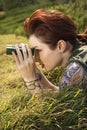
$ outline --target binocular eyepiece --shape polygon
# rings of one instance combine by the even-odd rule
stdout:
[[[6,50],[6,54],[8,55],[12,55],[12,52],[16,52],[14,53],[17,54],[16,49],[14,45],[7,45]],[[31,48],[32,55],[34,55],[34,48]],[[19,47],[19,48],[22,54],[22,48],[20,44]]]

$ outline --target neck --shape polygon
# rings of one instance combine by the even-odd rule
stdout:
[[[64,55],[62,65],[60,66],[64,67],[66,67],[64,66],[68,63],[67,62],[69,59],[71,55],[71,54],[72,53],[68,52]]]

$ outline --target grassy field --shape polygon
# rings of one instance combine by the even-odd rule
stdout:
[[[25,7],[20,7],[13,9],[12,9],[9,11],[5,12],[1,12],[0,15],[0,34],[9,34],[7,33],[11,34],[14,33],[18,35],[25,35],[24,32],[23,27],[23,23],[25,19],[31,15],[31,13],[34,13],[32,12],[39,8],[50,8],[48,7],[52,5],[48,3],[46,5],[46,3],[44,4],[29,5],[23,6]]]
[[[71,2],[68,4],[53,4],[48,2],[48,3],[43,2],[41,5],[41,3],[39,4],[31,5],[27,5],[23,7],[18,8],[10,10],[6,12],[0,12],[0,34],[13,34],[26,36],[25,35],[23,27],[23,23],[25,19],[31,15],[31,13],[37,9],[41,8],[52,9],[56,9],[64,12],[71,17],[74,21],[77,27],[78,32],[83,32],[83,31],[87,25],[87,0],[80,0],[82,1],[76,0],[76,2]]]
[[[6,55],[6,45],[10,44],[21,43],[21,42],[28,43],[28,39],[22,36],[18,36],[11,34],[7,35],[0,35],[0,43],[1,41],[0,50],[0,130],[55,130],[87,130],[87,119],[86,114],[87,116],[87,110],[86,97],[85,93],[78,89],[71,90],[67,90],[62,92],[59,94],[51,91],[49,92],[44,92],[41,94],[37,96],[38,95],[31,95],[29,91],[27,89],[16,68],[15,62],[11,56]],[[59,77],[61,73],[61,69],[57,69],[52,73],[46,74],[50,80],[56,84],[58,83]],[[54,72],[54,76],[53,78],[53,74]]]
[[[59,94],[51,91],[49,92],[44,92],[41,94],[37,96],[35,95],[31,95],[29,91],[27,89],[23,80],[20,76],[17,69],[14,61],[12,56],[10,56],[6,55],[6,46],[9,44],[14,44],[24,42],[24,43],[28,43],[28,39],[24,36],[27,34],[24,33],[23,26],[23,22],[25,18],[29,16],[32,12],[38,8],[42,8],[60,9],[60,10],[65,12],[68,14],[74,19],[78,29],[81,32],[87,24],[86,19],[87,21],[87,11],[86,7],[87,1],[81,1],[78,9],[78,3],[74,4],[66,5],[65,4],[57,6],[58,5],[42,5],[28,6],[16,9],[13,9],[7,12],[4,12],[0,13],[0,130],[55,130],[87,130],[87,94],[85,93],[81,90],[77,88],[72,88],[74,89],[68,90],[68,89],[63,91]],[[57,85],[59,81],[62,70],[61,68],[56,68],[53,72],[49,73],[44,72],[44,74],[48,77],[51,82]],[[84,8],[82,8],[84,3],[85,4]]]
[[[18,43],[18,41],[21,42],[27,42],[27,39],[23,37],[17,37],[14,35],[0,35],[0,43],[1,41],[0,50],[0,100],[1,98],[0,103],[0,111],[2,107],[3,109],[2,105],[4,105],[4,103],[9,102],[12,97],[14,94],[15,88],[19,83],[16,81],[20,80],[18,74],[16,70],[16,67],[13,60],[12,56],[7,56],[6,53],[6,46],[9,44],[14,44],[15,42]]]

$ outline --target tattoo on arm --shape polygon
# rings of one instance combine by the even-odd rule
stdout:
[[[65,88],[63,87],[69,86],[80,83],[83,77],[83,69],[81,65],[75,62],[73,62],[69,64],[66,69],[65,72],[64,72],[60,82],[60,88]]]

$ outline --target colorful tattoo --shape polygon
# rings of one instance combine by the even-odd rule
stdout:
[[[73,62],[69,64],[66,69],[61,79],[60,83],[60,87],[64,87],[72,85],[77,84],[83,79],[83,69],[81,65],[75,62]]]

